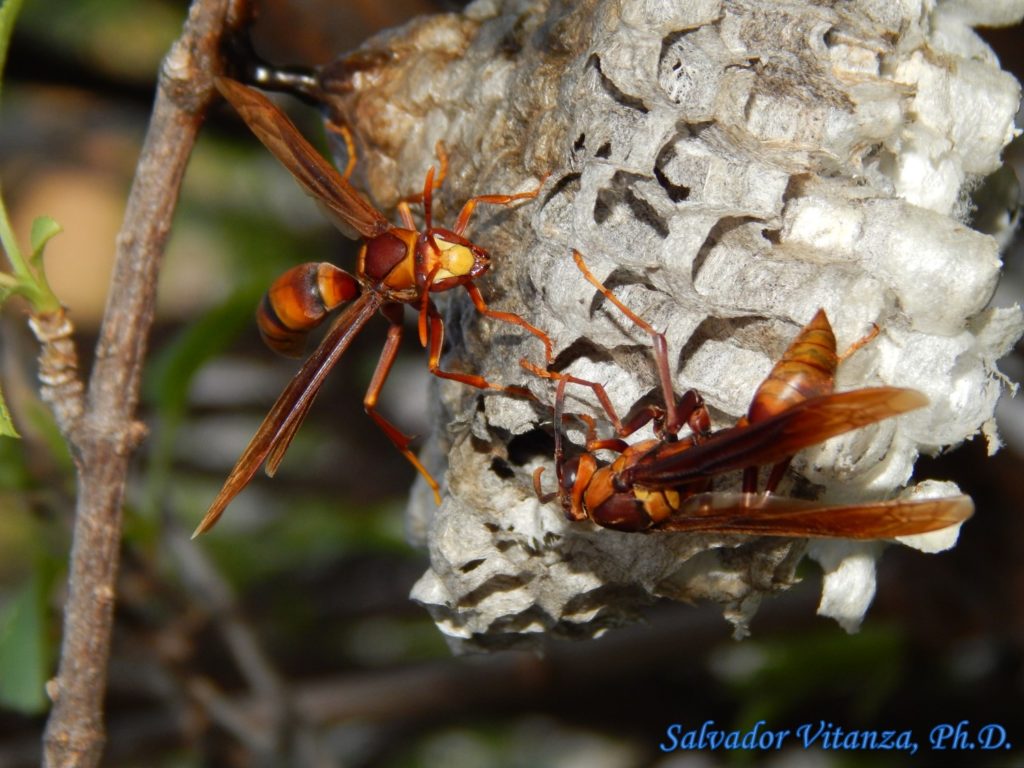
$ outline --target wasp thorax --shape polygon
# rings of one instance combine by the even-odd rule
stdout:
[[[633,490],[635,498],[642,506],[651,523],[655,524],[669,518],[674,511],[680,507],[682,499],[677,491],[668,489],[650,490],[635,485]]]
[[[473,251],[465,245],[448,241],[440,237],[435,236],[434,240],[440,249],[439,258],[441,267],[435,277],[435,282],[453,277],[460,277],[470,274],[476,261]]]

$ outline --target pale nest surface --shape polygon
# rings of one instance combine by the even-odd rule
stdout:
[[[881,335],[841,367],[838,389],[885,384],[918,388],[929,396],[931,407],[834,440],[797,458],[794,492],[839,502],[885,499],[910,480],[915,458],[983,432],[994,449],[993,407],[1007,386],[995,364],[1024,330],[1021,308],[987,309],[1001,266],[996,239],[967,227],[970,189],[1000,166],[1000,151],[1011,138],[1020,90],[970,25],[1015,23],[1024,13],[1024,2],[850,2],[833,9],[797,3],[631,0],[560,3],[480,0],[462,14],[425,18],[370,42],[367,49],[387,51],[387,62],[342,69],[335,108],[359,136],[362,181],[382,206],[418,188],[438,139],[449,149],[452,166],[440,199],[449,214],[471,194],[528,190],[547,175],[539,199],[511,209],[480,206],[468,233],[491,251],[495,265],[480,287],[495,308],[518,312],[552,335],[559,368],[604,384],[621,413],[655,386],[649,339],[594,294],[569,257],[574,247],[629,306],[667,334],[676,388],[700,390],[720,427],[744,413],[754,390],[799,328],[824,306],[843,349],[877,323]],[[547,633],[585,638],[631,618],[654,597],[720,601],[740,634],[764,595],[792,584],[797,561],[809,553],[826,571],[820,612],[856,628],[874,593],[874,561],[882,544],[700,535],[626,534],[566,521],[557,504],[540,505],[529,483],[535,466],[550,466],[550,411],[524,401],[439,382],[438,432],[424,457],[446,479],[447,493],[440,509],[421,488],[412,495],[410,531],[430,548],[431,566],[412,591],[458,649],[507,647]],[[542,364],[540,344],[512,326],[479,318],[461,294],[447,303],[448,365],[528,387],[549,404],[553,388],[518,368],[521,356]],[[953,545],[955,531],[905,542],[929,552]],[[574,391],[569,409],[599,414],[585,391]],[[901,493],[951,495],[957,487],[931,483]]]

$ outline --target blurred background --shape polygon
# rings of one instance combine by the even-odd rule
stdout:
[[[890,546],[881,562],[877,598],[859,635],[814,616],[821,574],[808,566],[802,584],[762,606],[749,639],[737,644],[716,606],[653,605],[641,623],[588,643],[552,642],[544,655],[513,653],[454,659],[426,613],[406,598],[427,559],[404,542],[402,510],[414,472],[362,412],[361,399],[383,342],[383,323],[371,323],[330,380],[273,482],[257,477],[213,534],[192,545],[187,539],[234,461],[297,365],[264,349],[252,320],[256,302],[276,275],[298,262],[325,259],[352,265],[355,246],[335,231],[225,106],[213,109],[191,161],[162,276],[141,416],[151,428],[131,474],[109,693],[106,765],[175,767],[271,765],[632,767],[685,768],[751,763],[784,766],[961,765],[964,754],[927,750],[927,731],[939,723],[1001,724],[1018,748],[971,756],[973,765],[1024,765],[1024,448],[1022,401],[1002,403],[999,426],[1007,446],[990,459],[980,438],[944,456],[919,462],[920,477],[952,478],[978,503],[955,551],[932,556]],[[79,352],[87,372],[105,299],[115,237],[149,113],[159,61],[179,33],[188,5],[182,0],[28,0],[15,31],[0,106],[0,177],[17,232],[25,240],[32,218],[49,214],[65,228],[47,249],[47,274],[77,326]],[[0,767],[38,766],[47,704],[42,687],[55,669],[74,490],[73,465],[35,389],[35,345],[24,324],[24,309],[10,301],[0,323],[0,384],[24,440],[0,439]],[[320,64],[416,14],[456,9],[456,4],[426,0],[263,0],[252,38],[260,55],[278,64]],[[846,729],[912,729],[924,751],[913,758],[894,752],[662,753],[669,724],[744,729],[763,719],[775,730],[824,719]],[[384,391],[381,409],[407,432],[422,434],[431,386],[421,351],[410,341]],[[1019,302],[1024,284],[1024,249],[1018,239],[1005,253],[1006,274],[995,303]],[[980,31],[1019,79],[1024,71],[1020,28]],[[306,135],[323,138],[316,111],[284,99]],[[1021,346],[1000,367],[1012,381],[1024,378]],[[1003,173],[978,193],[1001,197],[1017,180]],[[1019,141],[1006,154],[1021,176],[1024,148]]]

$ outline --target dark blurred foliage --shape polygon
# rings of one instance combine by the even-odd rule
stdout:
[[[426,557],[404,544],[401,511],[414,473],[363,415],[360,401],[382,343],[382,325],[371,324],[328,383],[276,479],[254,481],[215,533],[194,544],[186,539],[266,408],[297,366],[263,350],[252,322],[252,308],[275,274],[301,260],[328,258],[351,264],[353,245],[335,233],[226,108],[216,108],[193,158],[161,286],[161,311],[151,346],[142,417],[151,428],[131,481],[109,696],[107,766],[349,765],[424,766],[702,766],[772,762],[776,765],[961,765],[964,754],[928,750],[926,733],[937,723],[1001,723],[1016,743],[1024,741],[1024,523],[1020,511],[1024,419],[1018,406],[1002,409],[1011,445],[990,459],[980,439],[919,466],[920,476],[954,479],[979,505],[954,552],[931,556],[892,546],[881,561],[878,596],[859,635],[813,617],[820,576],[809,566],[803,584],[763,606],[748,640],[736,644],[717,608],[665,604],[651,607],[647,622],[587,643],[554,642],[543,657],[509,652],[484,658],[453,658],[425,613],[406,599]],[[178,32],[186,5],[168,0],[36,0],[27,4],[11,50],[0,123],[0,174],[17,222],[45,212],[66,224],[49,271],[78,324],[85,367],[92,352],[109,254],[144,127],[160,57]],[[25,440],[0,439],[0,766],[37,765],[45,703],[41,685],[53,671],[74,488],[71,462],[34,390],[34,349],[16,309],[3,317],[2,386]],[[332,3],[321,0],[265,0],[252,39],[263,58],[289,64],[320,64],[375,32],[441,7],[426,0]],[[912,729],[923,750],[913,758],[894,752],[661,754],[668,725],[744,728],[761,719],[778,729],[825,720],[846,729]],[[421,433],[431,387],[421,354],[411,342],[385,392],[384,408],[404,429]],[[1018,29],[985,32],[1009,70],[1023,72]],[[1003,302],[1019,300],[1024,270],[1020,242],[1008,250]],[[1017,750],[971,755],[973,765],[1024,765]],[[312,136],[320,134],[315,113],[284,101]],[[1024,364],[1020,347],[1002,368],[1019,381]],[[1011,150],[1019,172],[1024,152]]]

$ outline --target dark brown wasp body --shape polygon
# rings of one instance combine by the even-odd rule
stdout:
[[[354,275],[328,263],[308,263],[292,268],[273,283],[256,315],[262,336],[270,347],[285,354],[300,355],[308,333],[340,306],[347,303],[318,346],[279,397],[236,464],[195,533],[207,531],[265,461],[267,474],[273,475],[327,375],[369,319],[379,311],[389,322],[387,340],[363,402],[366,412],[429,483],[439,501],[438,484],[408,448],[411,439],[375,410],[379,394],[394,362],[402,335],[403,304],[417,308],[420,343],[428,349],[428,368],[435,375],[481,388],[508,390],[478,375],[443,370],[440,366],[444,329],[442,319],[429,295],[463,286],[480,314],[522,327],[543,342],[547,361],[551,360],[551,342],[545,334],[515,314],[490,310],[474,282],[490,268],[490,255],[463,235],[478,203],[503,205],[536,197],[539,190],[518,194],[476,196],[465,203],[452,229],[437,227],[432,223],[432,194],[442,181],[448,164],[441,145],[437,145],[441,164],[436,180],[433,167],[427,172],[421,196],[424,212],[424,229],[417,229],[407,200],[398,205],[402,226],[394,226],[347,182],[355,159],[347,132],[339,131],[350,147],[349,166],[342,175],[308,144],[288,118],[261,93],[232,80],[219,78],[216,86],[257,136],[341,230],[364,238]]]
[[[701,397],[691,390],[678,399],[672,389],[665,337],[636,315],[590,273],[579,253],[573,255],[586,278],[628,317],[652,336],[664,407],[647,407],[623,424],[600,385],[563,374],[546,372],[526,363],[535,373],[558,380],[555,409],[557,492],[545,494],[540,491],[540,470],[534,475],[535,489],[544,501],[557,497],[571,520],[590,520],[602,526],[627,531],[657,530],[803,537],[890,538],[938,530],[966,520],[974,510],[967,496],[835,506],[773,495],[795,453],[831,438],[926,405],[928,399],[915,390],[879,386],[835,394],[834,377],[839,362],[877,334],[877,329],[840,356],[827,314],[821,309],[801,331],[755,393],[746,416],[733,427],[711,432],[709,415]],[[592,387],[616,428],[617,439],[595,440],[592,427],[584,454],[566,460],[560,428],[566,387],[570,382]],[[734,471],[743,471],[743,493],[711,491],[714,477]],[[648,422],[653,422],[656,438],[628,445],[623,439]],[[758,467],[772,466],[764,492],[758,493]],[[595,452],[604,449],[619,453],[611,464],[602,463]],[[691,433],[681,438],[677,434],[687,424]]]

